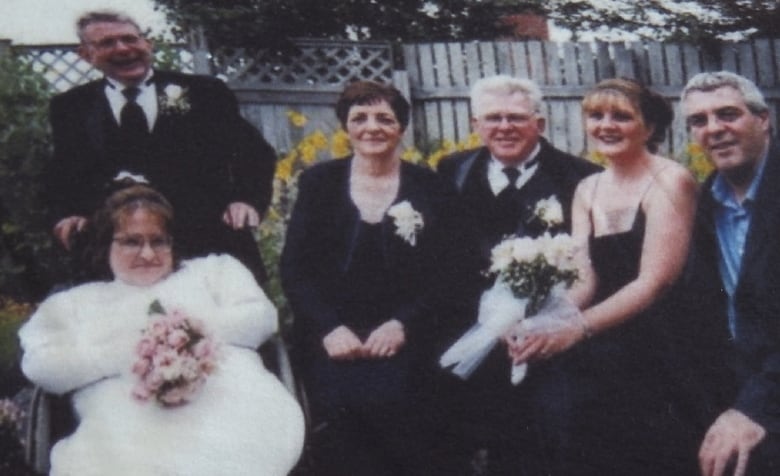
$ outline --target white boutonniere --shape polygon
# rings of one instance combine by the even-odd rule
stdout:
[[[417,235],[422,229],[424,224],[422,216],[419,212],[414,209],[407,199],[392,206],[387,213],[393,220],[396,227],[396,234],[412,246],[416,246],[416,239]]]
[[[187,89],[175,84],[169,84],[164,88],[160,97],[160,101],[161,113],[166,114],[183,114],[189,111],[191,107],[187,94],[188,93]]]
[[[564,219],[562,206],[555,195],[552,195],[546,199],[542,199],[537,202],[534,209],[534,216],[540,220],[547,228],[562,224]]]

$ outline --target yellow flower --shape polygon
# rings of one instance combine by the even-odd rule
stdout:
[[[438,164],[445,156],[449,155],[450,152],[444,149],[439,149],[432,154],[427,158],[426,162],[429,167],[434,170],[437,168]]]
[[[314,133],[310,134],[309,138],[308,138],[313,147],[314,147],[318,150],[323,150],[327,149],[328,145],[328,139],[322,131],[318,129]]]
[[[701,146],[696,143],[690,143],[686,145],[684,153],[683,160],[686,164],[688,168],[695,176],[698,180],[703,181],[714,169],[714,167]]]
[[[317,158],[317,149],[314,144],[309,141],[307,142],[302,142],[298,147],[302,160],[305,165],[311,165]]]
[[[423,159],[422,153],[414,147],[411,147],[404,150],[401,156],[402,160],[404,160],[415,164],[420,163]]]
[[[295,111],[291,110],[287,111],[287,115],[290,121],[294,126],[299,127],[304,127],[308,120],[306,116],[302,113]]]
[[[699,155],[704,155],[705,153],[704,149],[703,148],[700,144],[693,142],[686,144],[686,152],[689,156],[693,157]]]
[[[604,166],[608,165],[606,157],[601,153],[597,151],[590,151],[586,158],[592,162],[599,165]]]
[[[351,146],[348,135],[344,130],[340,128],[333,135],[331,139],[331,143],[330,150],[333,157],[345,157],[351,153]]]
[[[481,137],[476,132],[472,132],[466,139],[458,144],[458,150],[464,150],[473,149],[481,146],[482,144]]]
[[[294,168],[294,164],[297,157],[297,153],[295,151],[291,151],[281,160],[277,163],[275,177],[285,183],[289,181],[292,176]]]

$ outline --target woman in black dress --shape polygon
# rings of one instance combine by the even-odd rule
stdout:
[[[283,285],[293,310],[296,352],[311,406],[310,447],[318,475],[400,475],[431,474],[425,469],[426,423],[422,402],[426,401],[427,368],[433,369],[432,346],[428,344],[442,297],[456,262],[449,254],[456,231],[451,222],[457,214],[448,211],[455,192],[431,171],[400,160],[399,144],[409,119],[409,103],[394,87],[363,81],[346,86],[336,106],[336,114],[350,138],[353,156],[316,165],[301,175],[297,201],[291,218],[281,264]]]
[[[565,416],[566,436],[559,443],[553,473],[564,475],[661,475],[696,474],[695,440],[678,396],[679,389],[672,377],[675,349],[669,336],[674,333],[674,308],[670,291],[682,271],[686,259],[696,201],[697,185],[691,174],[679,164],[655,153],[672,119],[672,110],[664,99],[633,80],[613,79],[600,82],[583,100],[585,123],[591,145],[610,162],[607,170],[584,179],[578,187],[573,205],[573,234],[584,250],[579,281],[570,294],[582,312],[581,318],[555,331],[537,333],[512,346],[511,353],[515,361],[531,361],[556,357],[564,370],[559,389],[568,395],[568,408]]]

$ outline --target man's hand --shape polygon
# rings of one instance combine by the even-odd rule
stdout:
[[[736,457],[734,476],[744,476],[747,468],[750,452],[762,441],[766,434],[766,430],[761,426],[742,413],[733,409],[729,409],[718,417],[706,434],[699,452],[699,458],[700,468],[703,476],[720,476],[724,475],[728,464]]]
[[[82,231],[87,222],[87,218],[80,216],[70,216],[60,220],[55,226],[53,230],[54,235],[66,250],[70,251],[71,247],[71,238],[73,234]]]
[[[224,222],[235,230],[243,229],[245,226],[252,227],[258,227],[260,220],[259,214],[253,206],[243,202],[232,202],[225,210],[222,217]]]
[[[403,324],[395,318],[384,323],[378,327],[371,333],[363,346],[364,356],[378,358],[391,357],[396,354],[405,343],[405,334]]]
[[[349,360],[361,356],[363,352],[362,342],[348,327],[341,325],[333,330],[324,337],[322,343],[329,357],[335,360]]]

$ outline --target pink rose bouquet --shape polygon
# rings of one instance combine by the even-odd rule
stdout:
[[[156,400],[164,406],[174,406],[193,400],[209,375],[215,371],[217,360],[217,347],[212,337],[206,333],[201,322],[188,316],[177,310],[166,312],[157,300],[150,307],[150,314],[153,318],[149,323],[136,347],[137,358],[131,370],[139,379],[132,392],[134,397],[141,401]]]

